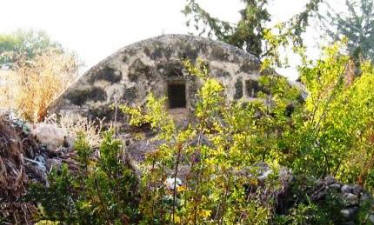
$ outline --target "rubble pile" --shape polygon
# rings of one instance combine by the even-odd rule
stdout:
[[[40,129],[32,126],[20,120],[13,118],[8,115],[0,115],[0,224],[32,224],[32,216],[37,209],[35,203],[25,201],[24,197],[29,183],[38,182],[48,186],[47,176],[48,172],[54,167],[59,167],[63,163],[67,163],[72,170],[77,168],[72,154],[71,147],[67,144],[57,147],[56,145],[52,148],[40,142],[37,135]]]
[[[318,202],[326,198],[329,193],[335,193],[336,197],[340,198],[342,201],[340,212],[340,216],[343,223],[347,225],[355,225],[355,219],[360,211],[367,208],[368,212],[365,213],[365,221],[369,224],[374,224],[374,201],[371,195],[367,192],[360,186],[356,184],[343,184],[339,182],[331,176],[328,176],[323,179],[319,180],[316,184],[310,199],[314,202]]]

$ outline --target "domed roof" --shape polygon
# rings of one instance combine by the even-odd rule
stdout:
[[[179,88],[184,88],[187,106],[191,105],[199,85],[198,81],[193,78],[186,80],[187,75],[182,63],[185,59],[195,62],[197,58],[203,59],[209,67],[210,75],[219,79],[226,88],[226,92],[229,99],[239,99],[245,97],[251,97],[251,90],[245,90],[248,81],[258,80],[260,62],[256,57],[238,48],[225,43],[204,38],[187,35],[172,35],[164,35],[134,43],[119,50],[94,66],[85,73],[54,102],[49,108],[49,113],[67,113],[72,112],[91,117],[103,117],[110,118],[112,113],[110,105],[114,103],[136,105],[144,104],[147,95],[152,91],[157,96],[167,95],[170,82],[179,81]],[[178,87],[174,85],[175,90],[169,93],[178,93]]]

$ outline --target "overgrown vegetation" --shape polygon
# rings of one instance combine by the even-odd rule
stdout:
[[[77,76],[77,71],[78,67],[76,57],[72,54],[68,53],[64,53],[57,49],[53,48],[48,48],[40,52],[31,59],[21,54],[17,56],[17,63],[12,65],[12,69],[0,70],[0,76],[1,80],[0,89],[0,109],[5,110],[12,110],[23,118],[34,122],[41,121],[46,115],[47,106],[68,87]]]
[[[95,159],[91,156],[94,152],[86,140],[83,134],[79,135],[75,144],[75,149],[77,153],[77,160],[80,164],[80,168],[78,172],[73,175],[64,165],[61,169],[56,168],[52,171],[49,177],[50,186],[46,187],[40,184],[34,184],[30,189],[28,196],[28,200],[39,202],[41,203],[40,213],[38,219],[47,223],[47,221],[53,221],[65,224],[135,224],[139,216],[138,207],[139,195],[137,187],[138,183],[135,174],[126,163],[122,145],[120,141],[113,138],[111,131],[104,134],[99,153],[99,158]]]
[[[48,185],[33,184],[24,200],[29,204],[38,203],[38,211],[34,219],[41,224],[209,224],[279,224],[283,225],[342,224],[341,209],[347,205],[339,188],[329,188],[326,180],[333,177],[342,182],[358,184],[374,194],[374,162],[373,158],[374,130],[374,68],[370,61],[363,60],[371,56],[355,57],[356,50],[352,50],[353,36],[326,49],[323,57],[316,61],[310,61],[302,54],[303,63],[299,68],[300,80],[307,91],[307,97],[284,78],[273,74],[261,76],[259,81],[262,91],[254,101],[226,101],[223,84],[209,76],[209,71],[199,59],[195,65],[188,61],[184,61],[187,72],[202,82],[189,124],[185,126],[178,125],[165,109],[165,98],[159,99],[150,94],[144,108],[120,107],[128,119],[129,125],[136,130],[148,129],[154,135],[152,141],[160,143],[156,150],[147,154],[143,163],[136,166],[132,164],[121,141],[110,131],[104,132],[101,141],[96,128],[84,121],[85,126],[72,125],[71,133],[77,132],[74,149],[80,166],[76,171],[69,170],[67,166],[55,167],[49,175]],[[301,34],[307,25],[310,13],[318,9],[319,0],[311,0],[304,11],[285,23],[272,28],[264,27],[270,19],[267,9],[267,1],[245,1],[246,7],[241,12],[242,17],[238,24],[233,25],[212,17],[193,0],[188,0],[185,13],[192,16],[196,25],[202,22],[207,32],[213,34],[219,39],[247,50],[262,59],[264,69],[280,63],[278,47],[293,42],[293,47],[302,47]],[[4,75],[13,85],[5,85],[1,90],[0,103],[8,104],[26,119],[39,122],[45,115],[47,106],[72,80],[76,71],[75,57],[60,50],[48,49],[41,52],[21,55]],[[373,213],[370,203],[366,203],[350,218],[357,224],[369,224],[368,218]],[[9,142],[1,145],[0,157],[16,152],[17,147],[9,141],[15,133],[4,129],[0,136]],[[7,174],[16,171],[0,165],[0,184],[7,184]],[[17,154],[11,162],[14,168],[18,168],[22,161]],[[7,55],[1,55],[7,64],[12,61]],[[6,221],[0,213],[0,223]],[[364,11],[369,18],[372,11]],[[274,30],[283,31],[275,36]],[[138,139],[146,137],[139,133]],[[368,20],[365,27],[372,23]],[[361,0],[366,4],[372,2]]]
[[[261,93],[259,99],[251,102],[227,102],[223,93],[223,86],[216,80],[209,77],[209,72],[201,61],[194,65],[187,61],[185,65],[190,74],[202,80],[203,84],[198,93],[199,100],[195,106],[193,122],[185,128],[178,127],[165,110],[165,99],[158,99],[149,94],[145,109],[122,107],[122,111],[130,116],[130,125],[137,127],[148,125],[158,134],[153,139],[162,140],[158,150],[148,154],[139,169],[142,175],[140,182],[136,183],[135,172],[128,169],[121,155],[120,143],[108,134],[104,136],[99,158],[94,161],[90,156],[92,152],[82,137],[78,139],[76,146],[78,158],[82,166],[78,176],[73,176],[65,169],[52,173],[50,187],[34,189],[34,200],[42,202],[44,219],[59,221],[65,224],[114,224],[118,223],[163,224],[341,224],[341,217],[337,216],[343,204],[341,196],[331,190],[325,199],[317,200],[313,196],[314,183],[308,181],[332,175],[344,182],[357,182],[372,191],[372,154],[373,94],[369,91],[374,88],[374,69],[369,63],[363,64],[361,77],[351,80],[349,74],[350,58],[340,52],[341,44],[327,49],[325,57],[317,62],[309,62],[300,68],[301,79],[310,92],[307,99],[303,101],[300,90],[292,86],[283,78],[276,76],[262,76],[260,82],[268,93]],[[299,180],[293,190],[284,190],[285,185],[288,181],[284,168],[290,168]],[[270,168],[265,180],[261,179],[263,162]],[[290,202],[281,208],[281,200]],[[368,216],[362,216],[356,220],[361,224],[360,219]]]
[[[311,18],[315,17],[320,5],[325,0],[310,0],[306,1],[305,8],[300,12],[292,16],[289,20],[273,25],[270,23],[273,19],[269,9],[273,0],[242,0],[244,7],[239,12],[241,17],[239,21],[232,23],[213,16],[207,11],[201,7],[198,0],[186,0],[185,8],[183,11],[186,17],[186,26],[193,27],[197,34],[201,35],[205,35],[210,38],[214,38],[240,48],[256,56],[263,62],[265,67],[270,66],[275,67],[286,66],[288,60],[281,56],[279,49],[291,47],[295,52],[305,48],[302,37],[310,23]]]
[[[18,30],[14,32],[7,34],[0,34],[0,67],[11,67],[16,66],[19,58],[21,56],[27,60],[31,60],[35,57],[41,54],[45,51],[52,48],[56,49],[62,53],[64,51],[59,43],[52,41],[48,35],[44,32],[40,31],[28,30],[29,31],[22,30]]]
[[[337,12],[330,4],[326,15],[320,15],[326,32],[333,41],[338,41],[345,37],[348,39],[348,50],[350,55],[354,58],[357,63],[359,63],[360,58],[373,61],[374,57],[374,52],[371,46],[373,45],[374,41],[373,31],[372,31],[374,22],[373,18],[374,8],[374,2],[371,0],[352,0],[348,1],[345,1],[346,13]]]

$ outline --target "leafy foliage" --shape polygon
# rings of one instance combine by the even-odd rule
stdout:
[[[367,62],[362,64],[362,76],[352,81],[348,75],[347,70],[350,60],[349,56],[339,54],[340,45],[335,45],[334,47],[327,49],[327,59],[318,61],[313,68],[307,67],[301,68],[302,79],[310,93],[305,106],[306,114],[310,118],[303,123],[302,132],[300,137],[303,144],[299,146],[299,152],[304,156],[295,161],[295,169],[299,167],[297,163],[313,165],[305,161],[316,160],[319,164],[314,165],[317,167],[307,166],[300,166],[313,174],[320,175],[332,174],[346,182],[358,182],[371,188],[366,181],[368,177],[368,170],[371,170],[372,150],[372,130],[371,126],[373,117],[373,96],[371,90],[373,87],[373,67]]]
[[[186,60],[185,67],[189,73],[198,77],[202,84],[197,94],[198,100],[193,111],[192,122],[185,126],[179,126],[165,110],[165,99],[158,99],[149,94],[145,108],[120,107],[129,117],[129,125],[136,127],[149,126],[154,132],[153,140],[158,140],[160,144],[157,150],[147,154],[144,162],[138,167],[142,175],[138,183],[133,171],[128,168],[121,152],[121,142],[113,139],[110,133],[106,134],[100,148],[100,156],[96,161],[92,156],[92,151],[82,135],[78,139],[76,145],[78,160],[82,166],[78,174],[73,177],[65,168],[52,173],[49,188],[37,187],[33,189],[32,196],[42,203],[44,215],[41,219],[59,221],[63,224],[234,224],[341,224],[341,217],[336,217],[342,207],[342,198],[331,189],[323,200],[315,200],[312,192],[316,187],[314,183],[302,177],[314,180],[330,174],[345,182],[358,182],[370,190],[373,190],[372,136],[373,112],[373,94],[369,91],[374,88],[373,67],[368,63],[362,63],[362,76],[347,80],[347,66],[350,62],[350,57],[341,53],[342,45],[337,44],[327,49],[325,57],[315,62],[308,62],[300,68],[301,79],[309,91],[308,97],[304,100],[299,89],[290,85],[285,78],[277,76],[262,76],[260,80],[263,92],[258,94],[259,99],[248,102],[230,102],[225,99],[223,85],[218,81],[209,77],[209,72],[200,59],[195,66]],[[299,179],[288,193],[285,189],[284,167],[290,168]],[[271,168],[265,179],[261,179],[264,162]],[[367,213],[364,209],[357,220],[366,217]]]
[[[46,50],[50,48],[57,49],[62,52],[62,47],[57,43],[52,41],[47,34],[41,31],[32,31],[34,30],[27,31],[19,30],[9,34],[0,34],[0,67],[6,65],[12,67],[17,63],[19,57],[23,57],[27,60],[32,60],[35,56],[39,55]]]
[[[197,0],[187,0],[185,8],[183,11],[187,18],[187,26],[193,26],[200,36],[205,34],[211,38],[213,37],[219,40],[246,50],[248,52],[256,56],[264,61],[268,64],[279,66],[281,65],[281,61],[278,49],[281,47],[285,47],[290,45],[296,48],[303,48],[303,40],[301,36],[305,31],[309,23],[309,18],[313,16],[314,12],[318,11],[318,6],[324,0],[309,0],[303,11],[293,16],[289,21],[283,22],[274,26],[269,25],[271,20],[271,15],[268,10],[269,0],[241,0],[245,5],[244,9],[240,10],[241,19],[237,23],[233,24],[229,22],[221,20],[212,16],[198,4]]]
[[[140,224],[215,224],[219,223],[230,224],[267,224],[271,217],[272,212],[268,206],[271,202],[261,201],[261,191],[250,194],[244,188],[251,180],[246,168],[255,173],[256,169],[253,163],[260,161],[261,155],[248,149],[246,142],[252,132],[251,126],[254,122],[255,111],[252,105],[243,106],[240,102],[231,107],[225,100],[223,94],[223,86],[217,81],[206,76],[205,72],[198,70],[199,66],[195,67],[186,61],[187,69],[191,72],[198,71],[198,76],[205,81],[198,94],[199,100],[195,109],[196,122],[192,123],[185,129],[178,129],[169,115],[165,114],[163,99],[156,101],[152,95],[148,98],[147,106],[144,113],[124,107],[123,110],[131,115],[130,123],[139,126],[143,122],[149,123],[158,134],[155,138],[163,141],[157,152],[149,154],[142,167],[143,175],[141,188],[142,198],[140,210],[144,218]],[[163,185],[168,179],[172,180],[172,186]],[[277,189],[277,181],[275,178],[272,188]],[[182,174],[182,168],[188,168],[188,172]],[[257,186],[256,179],[252,178],[253,185]],[[179,179],[183,179],[182,185],[177,183]]]
[[[263,41],[265,23],[270,21],[270,15],[266,9],[267,1],[244,1],[246,4],[246,8],[240,11],[241,17],[242,19],[238,22],[237,26],[233,26],[229,22],[223,21],[213,17],[207,12],[199,6],[195,0],[187,1],[187,4],[184,13],[187,15],[191,14],[195,15],[196,29],[198,29],[198,24],[199,20],[202,20],[203,24],[207,26],[208,30],[207,32],[209,37],[213,34],[220,40],[238,47],[244,47],[246,51],[258,56],[260,56],[262,52],[262,39]],[[200,32],[205,33],[205,28]]]
[[[311,202],[307,194],[300,196],[289,210],[283,214],[275,214],[274,209],[276,202],[272,201],[269,193],[276,193],[283,184],[276,176],[281,164],[292,167],[298,173],[318,177],[322,177],[331,172],[331,165],[325,161],[325,155],[330,162],[347,160],[341,152],[335,153],[335,149],[325,153],[320,152],[315,143],[319,136],[311,136],[310,131],[315,131],[316,127],[310,127],[313,119],[307,106],[315,99],[312,92],[305,105],[300,100],[300,91],[289,86],[285,79],[278,77],[262,77],[261,82],[271,95],[262,94],[263,100],[246,103],[227,103],[222,95],[223,87],[219,82],[206,76],[206,71],[199,69],[201,65],[194,66],[186,62],[187,69],[192,73],[196,72],[205,81],[198,94],[200,99],[194,111],[196,121],[184,130],[173,129],[177,126],[170,126],[166,130],[160,123],[152,124],[153,129],[160,135],[156,137],[166,141],[157,152],[149,155],[144,166],[142,188],[141,192],[147,196],[142,198],[141,210],[146,224],[163,224],[167,223],[182,224],[215,224],[219,223],[230,224],[339,224],[339,217],[333,216],[341,210],[340,198],[329,198],[324,202]],[[341,75],[339,69],[345,62],[346,57],[335,55],[338,47],[329,50],[327,61],[321,61],[319,66],[328,73],[335,71],[335,76]],[[256,174],[258,163],[266,161],[271,167],[273,172],[263,187],[256,178],[247,174]],[[156,121],[147,114],[142,114],[139,110],[131,111],[125,109],[132,117],[131,121],[141,121],[141,117],[147,118],[147,121]],[[146,112],[159,111],[160,104],[154,104],[154,98],[150,101],[146,108]],[[173,187],[169,189],[162,185],[167,177],[174,178]],[[180,168],[186,166],[191,169],[186,174],[181,174]],[[177,185],[177,176],[185,178],[183,185]],[[249,186],[258,190],[253,193],[244,188]],[[325,101],[331,97],[325,95],[320,98]],[[327,88],[319,85],[318,92]],[[331,67],[330,63],[338,63],[339,66]],[[313,151],[299,151],[305,147]],[[162,121],[172,121],[167,116]],[[293,193],[306,193],[299,190]],[[315,82],[320,79],[309,78]],[[331,81],[337,78],[325,78]],[[316,151],[309,148],[316,146]],[[327,63],[331,70],[327,70]],[[332,132],[328,128],[325,132]],[[303,70],[308,71],[306,66]]]
[[[348,39],[348,43],[347,48],[350,55],[358,61],[361,56],[365,60],[374,60],[374,52],[372,48],[374,41],[373,31],[374,19],[374,6],[372,0],[346,0],[345,3],[347,10],[348,14],[336,13],[330,6],[327,16],[323,17],[325,24],[327,34],[335,41],[341,40],[343,36]]]
[[[40,219],[57,222],[59,224],[133,224],[137,219],[138,214],[137,209],[138,200],[137,185],[137,179],[134,173],[124,161],[121,141],[114,139],[111,132],[104,133],[104,136],[100,148],[100,156],[98,160],[93,160],[92,154],[92,150],[82,134],[78,138],[76,142],[75,147],[81,167],[77,174],[71,174],[65,166],[58,170],[53,170],[49,178],[50,186],[46,187],[36,184],[30,190],[29,197],[30,199],[41,203],[41,208]]]

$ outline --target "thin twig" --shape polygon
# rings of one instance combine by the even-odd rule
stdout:
[[[177,156],[175,169],[174,174],[174,179],[173,202],[172,216],[173,220],[173,224],[175,224],[175,215],[176,199],[176,195],[177,189],[176,191],[177,181],[176,183],[177,177],[178,169],[180,158],[182,148],[182,144],[178,143],[180,144],[177,144],[178,151]]]

